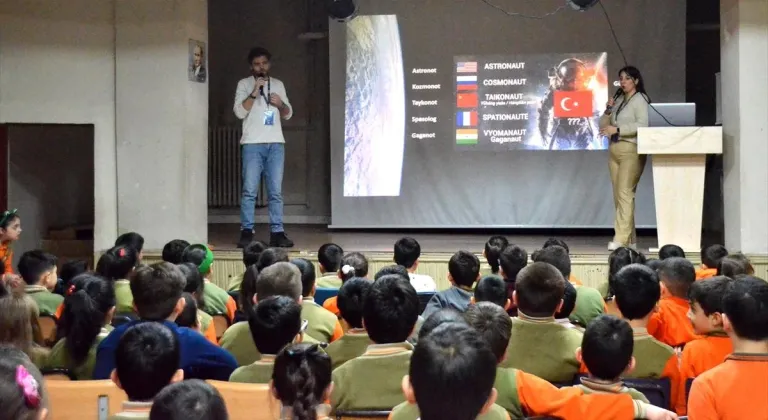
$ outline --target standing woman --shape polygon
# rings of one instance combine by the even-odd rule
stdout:
[[[636,247],[635,214],[635,192],[646,162],[646,156],[637,154],[637,135],[638,127],[648,127],[648,107],[651,101],[646,93],[642,76],[639,70],[632,66],[626,66],[619,71],[620,86],[623,93],[614,104],[614,99],[609,100],[606,111],[600,119],[600,133],[610,138],[610,150],[609,168],[612,182],[615,212],[614,219],[615,236],[608,246],[609,250],[614,250],[621,246]]]
[[[20,218],[17,214],[17,209],[7,210],[0,215],[0,259],[4,264],[4,272],[0,274],[12,274],[13,270],[12,266],[13,254],[11,247],[12,242],[17,241],[19,238],[22,231]]]

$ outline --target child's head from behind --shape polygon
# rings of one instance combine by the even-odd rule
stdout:
[[[731,337],[749,341],[764,342],[768,341],[768,282],[753,276],[744,276],[732,281],[729,285],[726,293],[723,298],[724,324],[724,329]]]
[[[344,281],[348,280],[354,277],[359,277],[364,278],[368,276],[369,264],[367,257],[361,253],[357,252],[353,252],[344,255],[341,261],[341,265],[339,271],[339,277]]]
[[[318,260],[322,273],[337,273],[341,267],[341,260],[344,254],[343,250],[339,245],[332,243],[326,243],[321,246],[318,251]]]
[[[248,316],[248,322],[254,343],[261,354],[275,355],[287,345],[296,341],[300,341],[302,323],[301,312],[301,307],[295,300],[285,296],[272,296],[258,302],[254,309]]]
[[[266,268],[279,262],[289,262],[289,258],[288,254],[286,250],[282,248],[268,248],[261,253],[257,262],[256,267],[259,272],[263,271]]]
[[[205,297],[204,293],[205,287],[205,282],[197,267],[192,263],[182,263],[177,265],[177,266],[184,276],[185,280],[184,292],[189,294],[196,300],[197,304],[200,308],[205,308]]]
[[[419,341],[412,354],[409,370],[409,375],[403,378],[403,389],[407,401],[418,404],[421,419],[426,420],[459,419],[473,419],[490,409],[496,399],[497,394],[493,386],[496,373],[497,358],[486,341],[478,332],[466,325],[451,323],[440,326]]]
[[[314,296],[316,281],[315,267],[309,260],[302,258],[297,258],[292,260],[291,259],[291,264],[295,265],[301,273],[302,291],[302,296],[305,297]]]
[[[488,302],[495,304],[505,309],[509,307],[510,304],[507,293],[507,287],[504,281],[500,277],[493,275],[483,277],[479,280],[475,289],[474,295],[472,299],[475,303]]]
[[[162,262],[147,266],[141,266],[134,272],[130,283],[130,287],[133,297],[135,307],[140,318],[149,321],[160,321],[176,317],[183,309],[185,305],[182,295],[185,285],[185,278],[181,270],[175,265],[166,262]]]
[[[368,280],[360,278],[354,278],[344,283],[339,290],[337,302],[341,317],[351,328],[363,328],[363,308],[365,299],[372,286],[372,282]]]
[[[545,242],[542,247],[542,249],[544,249],[553,246],[558,246],[563,248],[568,254],[570,251],[569,247],[566,242],[558,238],[550,238],[545,241]]]
[[[754,269],[749,259],[743,253],[734,253],[722,258],[717,267],[717,276],[726,276],[732,278],[741,275],[750,275],[754,274]]]
[[[38,369],[22,351],[16,348],[0,344],[0,401],[2,401],[2,410],[0,410],[0,420],[41,420],[47,417],[47,408],[45,404],[47,397],[43,377]]]
[[[22,292],[17,290],[12,292],[4,297],[0,298],[0,323],[0,344],[13,346],[31,356],[37,344],[42,344],[42,338],[37,327],[38,323],[38,309],[34,300],[30,297]]]
[[[183,262],[183,258],[184,250],[190,245],[187,241],[180,239],[175,239],[168,242],[164,247],[162,251],[162,260],[174,264],[180,264]]]
[[[559,270],[547,263],[535,262],[520,271],[517,278],[515,291],[513,296],[519,312],[530,317],[553,317],[560,308],[562,304],[566,282]]]
[[[503,236],[496,235],[489,238],[485,245],[483,254],[490,267],[493,274],[498,274],[500,269],[500,265],[499,261],[502,250],[509,245],[508,239]]]
[[[531,256],[532,261],[549,263],[559,270],[565,279],[568,280],[571,273],[571,261],[567,250],[559,245],[552,245],[540,250],[535,251]]]
[[[201,328],[200,322],[198,316],[198,307],[195,298],[189,293],[185,292],[182,296],[186,305],[176,319],[175,322],[178,326],[192,329],[200,332]]]
[[[581,348],[577,349],[577,358],[585,364],[589,371],[591,377],[606,381],[616,381],[625,373],[629,373],[634,367],[635,362],[633,356],[634,341],[632,328],[627,322],[611,315],[600,315],[589,323],[584,333]]]
[[[64,301],[64,308],[58,326],[66,339],[64,343],[73,362],[80,364],[85,361],[96,338],[101,332],[102,328],[110,323],[115,310],[116,301],[113,283],[97,275],[86,273],[73,279],[67,291],[67,295]]]
[[[412,269],[417,263],[421,253],[421,249],[420,245],[416,239],[409,237],[403,237],[396,242],[394,246],[394,260],[395,264],[404,266],[407,269]]]
[[[285,348],[277,355],[274,366],[271,385],[273,393],[283,406],[291,408],[291,418],[295,420],[313,420],[317,418],[316,407],[321,404],[329,398],[332,390],[332,367],[330,357],[316,344],[294,344]]]
[[[663,261],[669,258],[685,258],[686,256],[684,250],[680,246],[672,244],[668,244],[661,247],[658,252],[659,259]]]
[[[185,249],[182,256],[182,261],[184,262],[191,263],[198,267],[198,271],[205,277],[211,274],[214,260],[214,255],[208,246],[201,244],[192,244]]]
[[[695,268],[691,262],[684,258],[676,257],[672,257],[664,259],[658,271],[659,279],[663,286],[672,296],[685,299],[687,300],[689,289],[696,279]]]
[[[18,263],[18,270],[19,274],[28,285],[39,285],[51,290],[55,287],[58,279],[57,275],[56,258],[52,255],[40,250],[34,250],[23,253]]]
[[[703,265],[710,269],[716,269],[722,259],[728,255],[728,250],[722,245],[716,244],[703,248],[701,251],[701,260]]]
[[[58,273],[59,276],[62,280],[65,285],[69,285],[73,279],[79,275],[84,273],[89,270],[89,263],[84,260],[73,260],[62,264],[61,269]]]
[[[139,253],[132,247],[124,245],[120,245],[109,249],[100,257],[96,267],[96,272],[103,277],[111,281],[129,279],[132,273],[140,262]]]
[[[624,267],[631,264],[646,264],[646,257],[642,254],[631,248],[627,247],[620,247],[609,254],[608,265],[609,274],[608,277],[608,283],[609,287],[608,292],[608,296],[613,296],[613,283],[615,275]]]
[[[180,367],[180,347],[176,335],[167,327],[160,323],[154,322],[143,322],[128,328],[120,338],[114,355],[115,367],[112,373],[112,381],[119,387],[125,391],[130,401],[151,401],[161,389],[169,384],[181,381],[184,375]]]
[[[624,318],[628,320],[639,320],[649,317],[654,311],[661,296],[661,291],[658,278],[655,272],[647,266],[640,264],[631,264],[621,269],[614,277],[613,286],[613,290],[616,303]]]
[[[566,279],[563,297],[563,303],[559,310],[555,313],[555,319],[568,319],[571,315],[576,306],[577,292],[576,287]]]
[[[512,282],[516,280],[518,274],[528,263],[528,255],[524,248],[517,245],[511,244],[502,250],[499,257],[501,274],[507,281]]]
[[[462,250],[457,252],[450,258],[448,266],[449,276],[449,281],[457,287],[471,288],[475,282],[479,279],[480,263],[478,258],[471,252]]]
[[[262,241],[252,241],[243,248],[243,262],[246,267],[257,264],[262,254],[269,247],[266,243]]]
[[[199,379],[191,379],[169,385],[162,389],[154,398],[149,418],[151,420],[228,420],[228,415],[226,405],[221,395],[214,387]]]
[[[444,324],[455,323],[463,325],[468,325],[464,314],[450,307],[445,307],[431,314],[423,323],[419,331],[419,339],[427,336],[438,327]]]
[[[259,302],[264,299],[274,296],[285,296],[290,298],[297,302],[301,302],[302,294],[301,271],[294,265],[287,262],[280,262],[266,268],[258,274],[256,281],[255,300]]]
[[[727,293],[731,279],[723,276],[718,276],[698,281],[692,285],[689,291],[689,301],[690,307],[688,316],[693,326],[695,333],[701,335],[718,330],[722,330],[723,298]]]
[[[139,234],[135,232],[131,232],[120,235],[115,242],[115,247],[124,246],[132,248],[136,251],[139,257],[139,263],[143,258],[143,254],[144,238]]]
[[[388,275],[376,280],[366,295],[363,306],[363,322],[371,340],[378,344],[383,344],[404,342],[411,334],[420,312],[420,305],[418,296],[412,285],[407,281],[396,275]]]
[[[383,276],[392,274],[401,276],[405,279],[410,281],[409,272],[404,266],[400,265],[393,264],[393,265],[386,266],[377,271],[374,276],[374,280],[377,280]]]
[[[497,305],[494,305],[487,302],[481,302],[468,308],[464,315],[467,323],[477,331],[489,344],[499,364],[503,361],[511,337],[512,321],[505,310]]]

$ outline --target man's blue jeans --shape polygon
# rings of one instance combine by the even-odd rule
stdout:
[[[241,224],[242,230],[252,230],[254,225],[255,202],[262,174],[265,176],[268,202],[268,209],[270,221],[270,232],[275,233],[284,231],[283,222],[283,200],[281,191],[284,168],[284,143],[279,143],[242,144],[242,179],[243,183],[241,201]]]

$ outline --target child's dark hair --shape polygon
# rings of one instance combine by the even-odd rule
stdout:
[[[225,402],[221,395],[214,387],[199,379],[191,379],[166,386],[154,398],[149,417],[150,420],[225,420],[229,418]]]
[[[102,255],[97,264],[96,272],[103,277],[111,281],[121,280],[129,278],[131,273],[137,266],[139,262],[138,252],[130,246],[120,245],[109,249]]]
[[[295,300],[285,296],[273,296],[260,300],[248,316],[248,322],[252,338],[258,351],[262,354],[276,354],[287,345],[291,343],[301,331],[302,320],[301,315],[301,306]]]
[[[243,262],[246,267],[257,264],[259,260],[261,255],[269,247],[266,243],[262,241],[252,241],[244,247],[242,252],[243,256]]]
[[[300,301],[302,288],[301,281],[301,273],[296,266],[287,262],[280,262],[264,269],[259,275],[256,281],[256,287],[255,291],[259,301],[272,296],[286,296],[296,301]]]
[[[496,235],[489,238],[484,247],[484,253],[486,261],[491,268],[492,274],[499,274],[500,266],[499,260],[502,250],[509,245],[508,239],[503,236]]]
[[[56,267],[56,257],[41,250],[32,250],[22,254],[17,266],[19,274],[28,285],[34,285],[38,283],[43,275]]]
[[[419,331],[419,339],[425,337],[441,325],[449,323],[456,323],[464,325],[468,325],[464,315],[464,314],[450,307],[446,307],[435,312],[424,321]]]
[[[180,365],[180,347],[176,335],[167,327],[160,323],[154,322],[145,322],[134,325],[127,329],[120,339],[114,355],[116,373],[122,387],[131,401],[151,401],[159,391],[169,384]]]
[[[405,279],[410,281],[408,270],[404,266],[394,264],[396,265],[392,265],[386,266],[380,269],[374,276],[374,280],[377,280],[383,276],[392,274],[401,276]]]
[[[256,285],[259,274],[259,271],[256,265],[247,266],[246,268],[240,288],[239,295],[240,307],[242,311],[246,316],[250,313],[254,306],[253,299],[256,294]]]
[[[288,254],[286,250],[282,248],[268,248],[262,252],[256,264],[257,271],[260,272],[266,268],[279,262],[289,262],[289,258]]]
[[[7,230],[11,224],[15,221],[21,217],[18,214],[16,209],[12,210],[7,210],[3,212],[0,216],[0,229]]]
[[[534,262],[519,272],[516,284],[517,305],[519,312],[531,317],[553,317],[563,297],[566,282],[558,269],[548,263]]]
[[[723,311],[728,318],[735,333],[739,338],[754,341],[768,341],[768,282],[753,276],[743,276],[731,282],[726,293],[723,298]]]
[[[64,286],[68,286],[75,277],[88,271],[89,269],[89,263],[84,260],[72,260],[62,264],[61,268],[58,273],[59,277],[62,281]]]
[[[563,248],[567,253],[571,253],[569,247],[566,242],[558,238],[550,238],[545,241],[545,242],[542,247],[542,249],[544,249],[553,246],[559,246]]]
[[[40,416],[40,411],[45,408],[45,404],[48,398],[42,374],[26,355],[19,349],[5,345],[0,345],[0,401],[2,401],[2,410],[0,410],[0,420],[38,420]],[[28,402],[23,389],[19,384],[17,378],[20,370],[22,374],[29,375],[37,384],[36,394],[38,398],[34,404]]]
[[[673,296],[687,299],[690,287],[695,281],[696,276],[695,272],[695,268],[691,262],[684,258],[680,257],[672,257],[664,259],[658,271],[660,280],[666,287]]]
[[[210,264],[206,263],[210,250],[205,244],[192,244],[185,249],[182,256],[182,262],[193,263],[204,276],[210,272]]]
[[[685,252],[680,246],[672,244],[668,244],[661,247],[658,252],[659,259],[663,261],[664,260],[675,257],[678,258],[686,258]]]
[[[65,346],[71,360],[74,364],[71,368],[79,366],[86,361],[90,350],[101,330],[107,321],[107,314],[114,308],[116,303],[113,283],[99,276],[86,273],[78,276],[73,279],[68,289],[61,318],[58,325],[63,337],[66,337]]]
[[[181,327],[194,328],[199,326],[198,317],[198,309],[196,300],[192,294],[186,292],[181,295],[185,301],[185,305],[183,310],[177,317],[175,321],[176,324]]]
[[[344,283],[339,290],[337,302],[341,317],[353,328],[362,328],[363,311],[364,303],[367,294],[370,290],[372,286],[372,282],[362,278],[353,278]]]
[[[715,244],[716,245],[711,245],[702,249],[700,254],[702,263],[708,268],[712,269],[716,269],[722,259],[728,255],[728,251],[723,245]]]
[[[648,268],[652,269],[654,272],[656,271],[660,268],[662,261],[656,258],[647,258],[645,264]]]
[[[500,277],[493,275],[483,277],[479,280],[475,289],[474,297],[476,303],[485,302],[491,302],[504,308],[508,300],[507,293],[507,287],[504,281]]]
[[[139,234],[135,232],[130,232],[121,235],[116,239],[115,244],[116,247],[121,246],[125,246],[133,248],[139,255],[142,252],[144,244],[144,238]]]
[[[302,258],[298,258],[291,260],[291,263],[297,267],[301,273],[302,289],[302,296],[307,297],[311,295],[313,290],[315,286],[316,278],[315,268],[313,264],[309,260]]]
[[[324,402],[326,391],[331,383],[332,366],[330,357],[320,349],[318,344],[293,344],[283,349],[278,355],[275,361],[272,378],[272,385],[277,399],[286,407],[292,407],[292,420],[313,420],[317,418],[316,407]]]
[[[448,265],[448,270],[454,283],[458,286],[471,287],[478,279],[480,268],[480,263],[478,258],[471,252],[462,250],[455,253],[450,259]]]
[[[499,364],[503,359],[510,341],[512,325],[511,319],[503,308],[486,302],[481,302],[477,304],[470,306],[464,314],[467,323],[477,331],[489,344]]]
[[[753,275],[754,270],[749,259],[743,253],[734,253],[722,258],[717,267],[717,275],[728,276],[726,277],[734,278],[740,275]]]
[[[452,323],[437,327],[432,333],[421,339],[412,354],[409,370],[410,380],[417,402],[421,419],[426,420],[461,419],[475,419],[484,407],[492,391],[496,373],[497,359],[486,340],[476,331],[469,326]]]
[[[177,265],[183,263],[183,256],[184,250],[191,244],[185,240],[179,239],[174,239],[167,243],[164,247],[162,251],[162,260]]]
[[[623,317],[628,320],[635,320],[642,319],[649,315],[656,306],[660,298],[661,294],[658,277],[655,271],[642,264],[631,264],[621,269],[614,277],[613,286],[614,297],[617,305]]]
[[[416,239],[409,237],[403,237],[396,242],[394,246],[394,260],[395,264],[403,266],[408,269],[412,268],[419,258],[421,254],[421,249],[420,245]]]
[[[185,279],[183,274],[177,266],[166,262],[162,262],[147,266],[141,266],[135,272],[129,284],[137,311],[141,319],[152,321],[162,321],[167,319],[174,311],[178,302],[182,295],[185,284]]]
[[[608,260],[609,271],[608,280],[608,290],[606,300],[612,300],[614,294],[612,285],[614,276],[624,267],[631,264],[646,264],[646,257],[641,253],[629,247],[620,247],[610,253]]]
[[[519,272],[528,264],[528,255],[524,248],[517,245],[511,244],[502,250],[499,258],[501,270],[506,281],[511,282],[515,281]]]
[[[695,302],[701,307],[705,315],[709,316],[714,313],[723,313],[723,297],[728,292],[729,286],[732,280],[724,276],[717,276],[695,282],[690,288],[688,297],[691,307]]]
[[[563,297],[563,304],[561,308],[555,315],[555,319],[568,319],[575,308],[577,296],[577,291],[575,287],[566,279]]]
[[[571,272],[571,261],[567,249],[557,245],[553,245],[536,251],[531,256],[531,260],[535,262],[543,262],[551,264],[560,271],[566,281],[569,279]]]
[[[383,344],[404,342],[412,332],[420,311],[420,305],[418,296],[412,285],[407,281],[396,275],[387,275],[375,281],[365,298],[363,306],[363,317],[365,326],[372,341],[378,344]]]
[[[632,328],[628,322],[611,315],[600,315],[589,323],[583,335],[581,350],[583,360],[591,375],[600,380],[611,381],[618,379],[630,364],[633,352],[634,342]]]
[[[196,301],[198,306],[203,309],[205,309],[205,297],[204,293],[205,287],[205,281],[198,269],[193,263],[182,263],[177,265],[177,266],[184,276],[186,281],[184,289],[184,292],[191,294]]]
[[[339,270],[343,282],[354,277],[359,277],[364,278],[368,275],[369,264],[368,259],[361,253],[354,252],[344,255],[341,261],[341,266]]]
[[[341,261],[344,254],[343,250],[339,245],[332,243],[326,243],[321,246],[318,251],[318,261],[324,272],[329,273],[337,272],[341,267]]]

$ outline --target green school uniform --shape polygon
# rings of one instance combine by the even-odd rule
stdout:
[[[316,288],[328,288],[339,289],[342,284],[342,280],[338,276],[338,274],[334,272],[335,273],[327,273],[320,277],[316,282]]]
[[[262,357],[256,347],[251,334],[249,325],[247,321],[241,321],[229,327],[224,333],[219,341],[219,345],[224,349],[230,352],[237,362],[239,366],[249,366]],[[304,335],[302,342],[314,344],[319,344],[319,342],[310,336]]]
[[[122,411],[109,417],[109,420],[148,420],[152,405],[152,402],[137,402],[125,401],[122,405]]]
[[[37,285],[27,285],[25,289],[26,294],[34,300],[38,307],[39,314],[52,316],[56,314],[58,308],[63,302],[64,298],[60,295],[53,293],[43,286]]]
[[[135,313],[132,294],[129,280],[116,280],[114,286],[116,302],[116,314],[126,314]]]
[[[596,289],[585,286],[574,286],[577,291],[575,306],[569,318],[571,321],[583,326],[586,326],[591,320],[604,313],[604,302],[602,294]]]
[[[249,365],[237,368],[231,375],[228,382],[260,384],[267,384],[271,381],[276,355],[261,355],[261,359]]]
[[[213,321],[213,319],[210,315],[199,309],[198,308],[197,313],[200,324],[200,330],[202,334],[206,334],[205,333],[210,325]]]
[[[669,360],[675,353],[674,349],[670,346],[659,341],[649,334],[645,328],[633,328],[634,340],[633,355],[636,361],[635,368],[627,377],[645,379],[660,379]]]
[[[237,275],[230,278],[230,281],[227,287],[227,292],[239,292],[241,288],[242,283],[244,276],[244,274],[239,274],[241,275]]]
[[[228,293],[218,286],[208,281],[205,281],[204,288],[204,293],[205,307],[201,309],[208,314],[212,316],[217,315],[227,315],[227,303],[230,298]]]
[[[560,382],[571,381],[580,368],[580,364],[575,355],[575,350],[581,346],[583,334],[574,328],[567,328],[555,322],[553,317],[543,318],[535,318],[529,317],[518,311],[518,317],[512,319],[513,323],[510,341],[506,354],[506,359],[501,363],[501,367],[515,368],[534,375],[551,382]]]
[[[403,377],[408,374],[413,346],[408,343],[395,343],[393,344],[374,344],[369,346],[364,354],[349,361],[333,371],[332,376],[334,388],[330,398],[332,407],[336,410],[390,410],[403,401],[403,397],[401,385]]]
[[[594,394],[598,393],[603,394],[629,394],[634,400],[641,401],[645,403],[649,403],[648,399],[640,392],[632,388],[626,387],[621,381],[617,382],[608,382],[590,378],[581,378],[581,384],[576,386],[586,394]]]
[[[389,420],[420,420],[420,414],[418,405],[405,402],[396,406],[392,411]],[[489,411],[476,417],[477,420],[505,420],[510,418],[510,417],[506,410],[497,404],[494,404]]]
[[[497,396],[496,405],[500,406],[508,412],[512,418],[518,419],[525,417],[520,401],[519,397],[517,381],[517,370],[512,368],[503,368],[499,367],[496,371],[496,375],[494,387],[497,391]]]
[[[301,317],[309,322],[305,334],[323,342],[330,342],[334,334],[338,318],[332,313],[316,303],[312,297],[304,297],[302,303]]]
[[[63,369],[67,369],[74,374],[78,380],[89,380],[93,379],[93,371],[96,360],[97,349],[102,340],[108,336],[112,329],[112,326],[104,326],[95,339],[84,361],[79,365],[75,366],[70,357],[68,349],[66,347],[66,338],[62,339],[54,345],[45,364],[45,368],[52,369],[56,368]]]
[[[332,369],[336,369],[343,364],[348,361],[364,354],[368,346],[373,344],[368,335],[365,329],[350,329],[341,338],[330,344],[326,349],[326,353],[330,356],[332,363]]]

